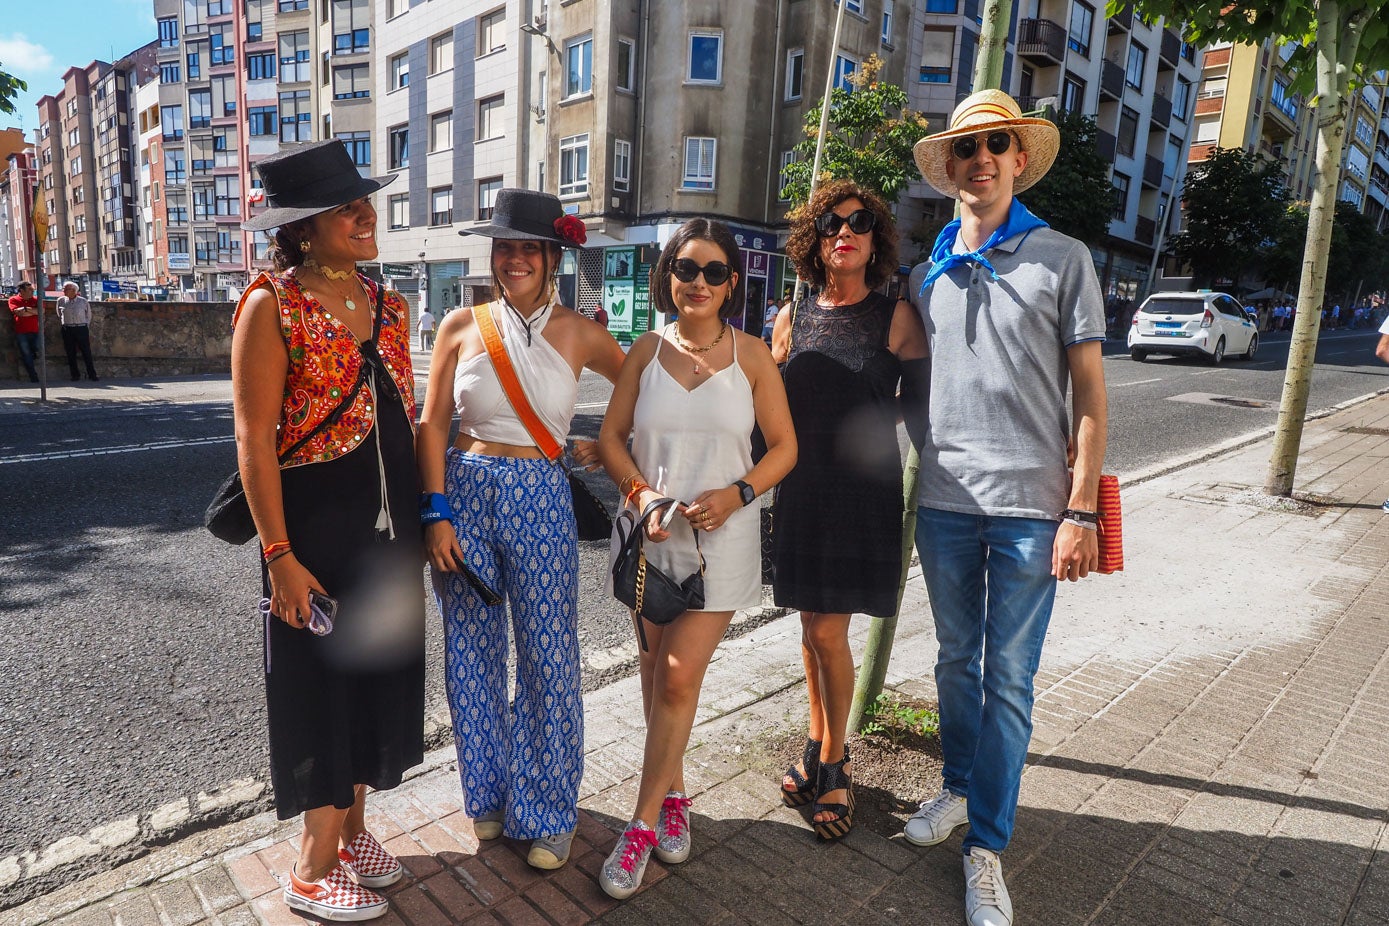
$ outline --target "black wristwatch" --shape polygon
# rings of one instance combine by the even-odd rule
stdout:
[[[757,496],[753,487],[747,482],[743,480],[738,480],[733,483],[739,490],[743,506],[751,505]]]

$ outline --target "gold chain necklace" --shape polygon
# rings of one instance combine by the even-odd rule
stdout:
[[[332,284],[334,280],[343,280],[351,278],[355,280],[357,289],[361,288],[360,280],[356,280],[355,271],[338,271],[323,266],[316,261],[305,261],[305,266],[322,276],[330,283],[330,289],[342,298],[345,306],[350,311],[355,312],[358,307],[350,295],[345,295]]]
[[[673,330],[678,346],[689,354],[700,355],[708,353],[722,341],[728,329],[728,323],[724,322],[719,333],[715,339],[707,345],[700,347],[690,345],[680,335],[678,325],[673,326]],[[701,372],[697,355],[693,367],[693,372],[697,374]]]

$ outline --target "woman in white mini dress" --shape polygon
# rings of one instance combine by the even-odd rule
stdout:
[[[758,497],[780,482],[796,463],[796,442],[780,374],[764,341],[729,325],[726,320],[741,304],[740,251],[727,226],[696,218],[675,231],[657,263],[651,289],[657,310],[676,318],[662,330],[646,333],[633,344],[615,387],[599,439],[599,457],[634,513],[658,499],[671,497],[679,502],[676,518],[663,528],[659,511],[646,522],[648,562],[679,582],[699,567],[693,532],[698,531],[705,562],[705,609],[686,612],[664,627],[643,621],[647,648],[639,655],[647,734],[640,787],[634,817],[603,867],[599,880],[606,893],[621,900],[636,892],[652,851],[666,864],[682,862],[690,852],[689,815],[682,766],[705,670],[735,611],[761,603]],[[752,461],[750,435],[756,423],[767,439],[768,452],[755,466]]]

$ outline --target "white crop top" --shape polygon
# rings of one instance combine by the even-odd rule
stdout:
[[[490,304],[491,313],[496,322],[509,358],[525,393],[535,411],[556,441],[562,445],[567,437],[577,401],[578,383],[571,366],[543,335],[555,308],[553,301],[538,311],[530,320],[529,331],[513,309],[499,301]],[[488,354],[484,352],[457,364],[454,380],[454,398],[461,431],[479,440],[523,446],[537,446],[507,399]]]

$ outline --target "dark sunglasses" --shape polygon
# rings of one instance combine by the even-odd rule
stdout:
[[[1001,155],[1009,150],[1013,141],[1013,136],[1010,132],[998,131],[989,134],[985,140],[985,145],[990,153],[994,155]],[[952,143],[952,151],[956,159],[966,160],[972,158],[978,150],[978,139],[973,135],[957,138]]]
[[[720,286],[729,280],[733,270],[726,262],[712,261],[702,266],[691,259],[685,258],[673,260],[670,266],[671,274],[684,283],[691,283],[702,273],[707,284],[711,286]]]
[[[857,209],[847,217],[838,215],[832,211],[826,212],[817,217],[814,224],[818,234],[822,237],[832,237],[838,234],[842,226],[847,223],[851,231],[856,234],[864,234],[873,230],[877,224],[877,216],[871,211],[867,209]]]

